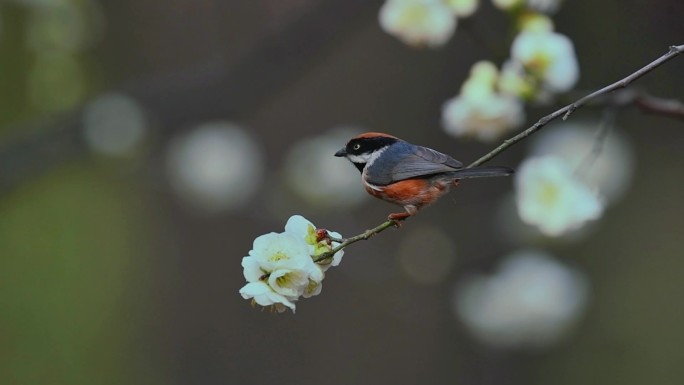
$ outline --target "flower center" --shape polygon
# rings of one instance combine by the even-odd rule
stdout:
[[[284,253],[280,251],[278,251],[271,255],[270,258],[271,261],[276,262],[285,259],[289,259],[289,257]]]
[[[557,185],[547,182],[542,185],[540,191],[541,189],[539,196],[540,200],[544,205],[549,206],[553,205],[557,201],[560,191]]]
[[[404,26],[410,26],[422,23],[427,17],[427,11],[424,6],[418,5],[412,5],[405,10],[401,16],[401,20],[400,24]]]
[[[276,278],[276,282],[279,287],[287,287],[291,280],[289,276],[290,274],[288,273]]]

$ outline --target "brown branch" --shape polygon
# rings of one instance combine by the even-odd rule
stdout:
[[[561,117],[565,120],[575,111],[591,101],[612,92],[625,87],[681,53],[684,52],[684,44],[677,46],[671,46],[668,52],[652,62],[626,77],[601,89],[583,97],[576,101],[542,118],[532,126],[515,136],[506,140],[496,148],[467,166],[469,168],[481,165],[489,161],[513,145],[539,130],[551,121]]]
[[[625,95],[622,96],[617,104],[620,105],[633,105],[645,113],[654,114],[677,119],[684,119],[684,103],[675,99],[670,99],[653,96],[641,91],[631,90],[626,90]]]

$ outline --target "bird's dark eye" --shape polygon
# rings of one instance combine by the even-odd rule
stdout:
[[[353,146],[353,150],[359,150],[361,147],[361,145],[357,143],[358,144],[354,144]]]

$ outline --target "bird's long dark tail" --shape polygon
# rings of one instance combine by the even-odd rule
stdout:
[[[476,178],[483,177],[509,176],[515,172],[512,168],[501,166],[485,166],[483,167],[470,168],[466,168],[459,170],[455,171],[451,174],[457,179]]]

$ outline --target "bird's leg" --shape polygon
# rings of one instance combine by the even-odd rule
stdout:
[[[417,207],[413,205],[406,205],[405,207],[404,205],[405,212],[397,213],[393,213],[388,216],[388,220],[394,221],[397,225],[398,227],[399,225],[400,227],[399,222],[404,220],[411,216],[415,215],[418,211]]]
[[[395,221],[402,221],[411,216],[412,215],[406,212],[402,212],[400,213],[392,213],[388,216],[388,220]]]

